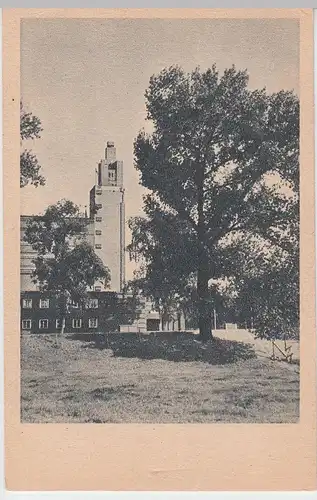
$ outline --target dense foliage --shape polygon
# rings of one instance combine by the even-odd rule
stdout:
[[[41,167],[35,154],[30,150],[24,148],[20,154],[20,187],[24,187],[30,183],[36,187],[45,184],[45,179],[40,173]],[[21,146],[25,140],[32,140],[40,138],[42,130],[43,131],[40,119],[31,113],[26,111],[20,102],[20,134]]]

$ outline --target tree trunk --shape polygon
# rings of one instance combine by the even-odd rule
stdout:
[[[212,338],[212,322],[210,305],[209,301],[208,280],[208,274],[201,267],[198,271],[197,287],[198,301],[198,313],[199,317],[198,321],[199,329],[199,335],[201,340],[205,342]]]
[[[177,314],[177,326],[179,333],[181,330],[181,314],[179,311]]]
[[[60,345],[61,342],[60,342],[63,336],[65,328],[65,322],[66,324],[65,318],[63,315],[61,318],[61,325],[62,325],[59,332],[56,331],[55,337],[55,341],[56,345]]]
[[[61,337],[63,336],[65,328],[66,321],[65,317],[62,317],[62,321],[61,332]]]
[[[198,165],[196,173],[197,177],[198,202],[197,205],[198,216],[197,235],[197,254],[198,258],[197,281],[198,309],[198,314],[199,336],[204,343],[212,338],[212,326],[211,311],[209,301],[209,292],[208,288],[209,274],[209,259],[205,249],[206,228],[204,214],[204,181],[205,171],[203,165]]]

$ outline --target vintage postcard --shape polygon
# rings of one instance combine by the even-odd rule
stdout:
[[[313,490],[316,486],[316,398],[313,53],[313,10],[254,9],[191,9],[6,9],[3,16],[4,150],[5,407],[7,489],[20,490]]]

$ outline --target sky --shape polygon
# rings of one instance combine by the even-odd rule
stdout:
[[[69,199],[83,207],[88,204],[89,191],[95,182],[95,169],[104,152],[106,141],[115,141],[118,159],[124,162],[126,218],[142,214],[142,191],[133,158],[133,142],[139,130],[147,126],[144,96],[150,77],[166,67],[176,64],[189,71],[198,66],[205,69],[215,63],[221,72],[234,63],[238,69],[247,69],[250,76],[250,88],[267,88],[268,93],[287,88],[299,93],[299,26],[296,20],[251,19],[245,20],[223,19],[85,19],[26,19],[21,22],[21,96],[25,109],[37,115],[42,121],[43,131],[40,139],[26,142],[23,146],[34,150],[42,167],[42,173],[46,179],[46,186],[37,188],[31,186],[21,189],[21,214],[37,214],[43,212],[47,206],[63,198]],[[133,265],[127,262],[127,278],[131,277]],[[131,239],[127,229],[127,242]]]

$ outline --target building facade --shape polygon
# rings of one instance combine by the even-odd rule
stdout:
[[[32,249],[31,245],[25,242],[24,238],[26,225],[28,220],[29,220],[30,216],[21,215],[20,220],[20,287],[21,293],[28,291],[35,291],[39,288],[32,282],[32,277],[31,277],[34,266],[32,263],[32,259],[36,258],[36,252]]]

